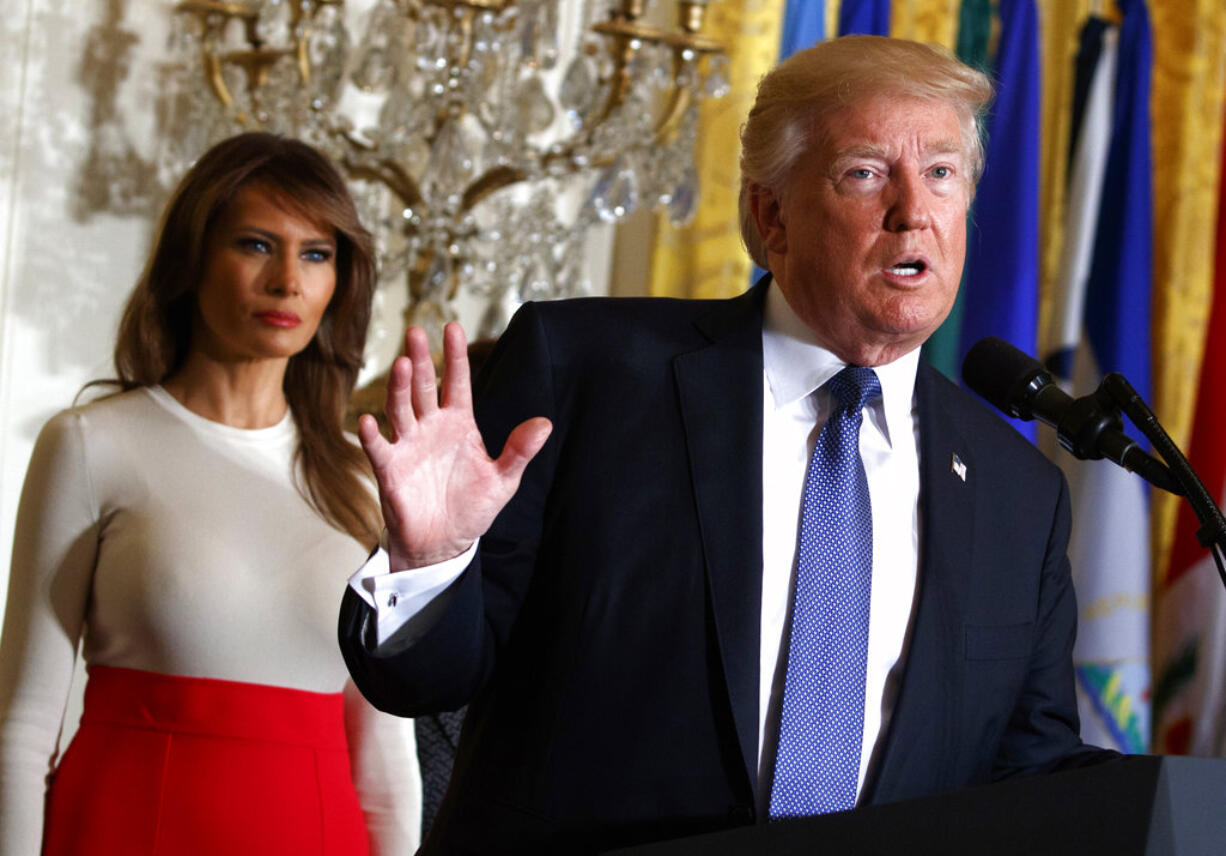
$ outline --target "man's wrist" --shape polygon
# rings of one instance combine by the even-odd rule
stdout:
[[[398,549],[391,538],[388,528],[384,526],[379,539],[379,545],[387,554],[389,561],[389,571],[395,572],[435,566],[450,561],[463,555],[471,549],[475,541],[470,542],[458,549],[446,549],[427,554],[412,554]]]

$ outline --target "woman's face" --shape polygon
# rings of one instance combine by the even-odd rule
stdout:
[[[336,238],[331,227],[305,219],[287,207],[280,195],[258,182],[240,188],[214,225],[206,239],[204,268],[197,294],[197,308],[191,348],[223,363],[275,359],[286,361],[310,344],[336,287]]]

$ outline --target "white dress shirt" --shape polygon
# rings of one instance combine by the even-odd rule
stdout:
[[[815,343],[812,333],[795,314],[774,284],[767,293],[763,330],[763,565],[759,724],[759,810],[765,807],[771,779],[786,660],[781,644],[789,616],[790,596],[796,560],[801,498],[807,463],[830,410],[829,394],[819,388],[847,364]],[[869,640],[859,792],[893,705],[914,602],[918,561],[918,428],[913,401],[919,349],[890,364],[876,367],[883,397],[867,406],[859,440],[871,496],[874,538]],[[475,543],[464,555],[428,568],[389,573],[387,554],[380,548],[350,580],[350,585],[376,612],[376,638],[381,644],[459,577],[476,551]]]

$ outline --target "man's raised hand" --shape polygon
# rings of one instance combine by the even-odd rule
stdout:
[[[425,331],[413,326],[406,335],[405,355],[394,361],[388,379],[386,413],[393,437],[390,442],[380,434],[375,418],[366,413],[359,420],[359,440],[373,467],[388,535],[387,544],[392,570],[421,567],[458,556],[480,537],[514,494],[526,466],[544,444],[553,426],[543,416],[529,419],[512,430],[498,459],[490,459],[473,417],[471,385],[464,333],[458,324],[450,323],[444,329],[444,365],[441,402]]]

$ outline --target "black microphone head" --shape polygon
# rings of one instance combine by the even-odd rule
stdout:
[[[1031,406],[1037,392],[1052,382],[1051,376],[1039,361],[998,337],[985,337],[977,342],[966,354],[962,367],[962,377],[967,386],[990,403],[1010,416],[1023,419],[1035,419]]]

